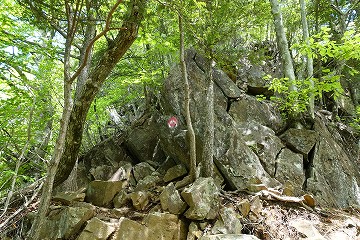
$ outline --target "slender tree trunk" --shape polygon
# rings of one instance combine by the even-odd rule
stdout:
[[[295,79],[295,74],[291,56],[289,49],[282,18],[281,9],[278,0],[270,0],[271,7],[272,13],[274,20],[274,24],[276,35],[277,44],[280,52],[280,56],[282,60],[283,69],[285,77],[290,81],[289,87],[289,91],[297,91],[297,87],[294,83]],[[299,114],[295,111],[296,112],[291,111],[289,115],[289,122],[295,127],[300,127],[299,118]],[[297,99],[294,99],[294,104],[297,104]]]
[[[65,138],[66,134],[72,106],[73,105],[72,98],[72,82],[70,81],[71,75],[70,71],[71,67],[70,59],[71,49],[71,44],[73,40],[74,32],[72,32],[73,26],[73,13],[68,7],[68,30],[69,34],[65,44],[64,65],[64,106],[62,116],[60,123],[60,131],[56,143],[54,151],[52,158],[49,163],[47,171],[47,176],[44,183],[40,200],[38,211],[30,231],[28,238],[31,240],[40,240],[41,228],[45,226],[45,222],[47,213],[50,203],[53,189],[53,185],[55,176],[60,160],[62,156],[65,143]]]
[[[197,175],[196,170],[197,166],[196,157],[196,144],[195,133],[193,128],[192,123],[190,112],[190,87],[187,73],[187,69],[185,60],[184,39],[184,32],[182,18],[181,14],[179,14],[179,21],[180,43],[180,59],[182,76],[184,84],[184,99],[185,115],[187,127],[187,132],[189,140],[190,163],[190,169],[189,174],[191,182],[195,180]]]
[[[301,18],[303,33],[303,41],[307,44],[305,45],[310,46],[309,39],[309,34],[308,25],[306,17],[306,9],[305,2],[304,0],[300,0]],[[309,79],[311,86],[312,90],[314,87],[314,81],[312,80],[313,76],[313,59],[311,55],[303,56],[306,63],[307,76],[305,76]],[[314,109],[314,93],[310,92],[309,97],[309,113],[311,117],[311,119],[315,120]]]
[[[280,8],[278,0],[270,0],[272,13],[274,19],[274,23],[276,35],[277,43],[279,48],[280,54],[283,64],[283,68],[285,77],[289,79],[291,81],[295,80],[295,76],[294,69],[291,56],[288,45],[288,43],[285,32],[282,19],[281,8]],[[290,88],[291,91],[295,91],[297,86],[291,85]]]

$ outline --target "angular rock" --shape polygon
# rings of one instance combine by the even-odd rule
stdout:
[[[169,183],[160,195],[160,202],[163,210],[165,211],[169,211],[169,213],[174,214],[182,214],[185,210],[187,205],[186,204],[181,198],[181,197],[179,193],[176,189],[173,183]]]
[[[54,201],[58,201],[62,203],[62,204],[69,205],[74,202],[80,202],[84,201],[85,197],[85,193],[73,192],[60,192],[53,196],[52,199]]]
[[[134,207],[138,210],[144,210],[148,204],[149,202],[149,196],[147,192],[140,191],[136,191],[129,194],[132,201]]]
[[[122,160],[119,164],[119,167],[117,171],[112,175],[110,179],[107,180],[111,181],[114,181],[129,180],[131,175],[132,166],[131,163],[123,161]]]
[[[146,162],[142,162],[138,164],[136,164],[133,168],[133,173],[135,178],[137,182],[141,180],[147,176],[151,175],[155,170],[151,165]]]
[[[85,224],[85,222],[92,218],[95,214],[95,208],[89,204],[83,203],[79,203],[77,207],[66,207],[56,212],[51,212],[47,218],[44,225],[40,229],[40,239],[67,239],[75,234],[80,231],[81,227]]]
[[[101,166],[98,166],[90,169],[89,171],[94,179],[96,180],[100,180],[105,181],[109,179],[113,175],[115,168],[112,166],[105,165]]]
[[[247,217],[251,209],[250,210],[251,206],[250,201],[247,199],[242,200],[239,204],[238,207],[238,208],[243,216],[246,217]]]
[[[133,190],[138,191],[140,191],[149,189],[156,186],[161,180],[161,179],[158,175],[154,175],[157,173],[155,171],[155,174],[147,176],[143,179],[140,180],[137,184],[135,189]]]
[[[331,125],[326,126],[324,120],[317,118],[314,126],[315,130],[320,136],[320,141],[316,144],[313,158],[308,167],[308,176],[306,183],[306,190],[314,195],[314,196],[319,206],[328,206],[344,208],[353,204],[358,206],[360,203],[360,171],[356,152],[355,154],[350,152],[353,146],[343,138],[341,136],[338,129],[334,129]]]
[[[266,74],[263,69],[262,66],[255,65],[250,67],[246,73],[246,81],[248,93],[252,95],[263,95],[268,97],[273,95],[273,91],[269,90],[269,86],[268,80],[264,79],[264,76],[266,76]]]
[[[184,222],[179,219],[178,216],[172,214],[155,212],[156,213],[151,213],[147,215],[144,219],[144,224],[149,228],[148,235],[148,240],[170,239],[173,240],[185,240],[186,238],[187,230]]]
[[[276,158],[277,164],[275,178],[279,181],[284,184],[287,182],[293,187],[295,195],[299,195],[303,186],[305,179],[305,173],[303,163],[303,157],[301,154],[297,154],[286,148],[280,151],[280,153],[277,159]]]
[[[125,190],[120,190],[120,192],[116,194],[113,200],[114,208],[119,208],[123,207],[130,198],[128,194],[127,194]]]
[[[187,173],[187,171],[185,167],[181,164],[177,165],[168,169],[164,177],[163,176],[163,181],[165,182],[169,182],[175,179],[186,175]]]
[[[142,125],[132,129],[128,137],[125,142],[125,146],[136,159],[140,162],[144,162],[152,160],[154,151],[158,142],[159,136],[158,138],[159,132],[157,127],[151,119],[147,119]],[[166,157],[163,153],[159,153],[156,160],[160,162],[164,161]]]
[[[276,163],[276,158],[280,151],[285,147],[281,140],[276,136],[273,130],[254,121],[249,121],[251,122],[237,123],[236,126],[239,132],[242,136],[242,140],[244,140],[245,144],[257,155],[263,166],[266,172],[273,176],[274,176],[275,165]]]
[[[235,83],[222,71],[217,69],[216,69],[214,70],[213,71],[213,78],[215,82],[219,87],[222,91],[226,97],[235,99],[241,97],[242,93]]]
[[[123,146],[123,137],[112,137],[114,138],[109,138],[101,142],[95,146],[84,155],[79,158],[77,167],[76,168],[76,184],[77,188],[87,187],[89,183],[93,180],[108,180],[116,171],[120,165],[120,161],[134,162],[129,156],[127,152]],[[65,187],[60,185],[60,186],[56,188],[56,191],[66,191],[71,190]],[[90,176],[89,172],[92,173]]]
[[[126,181],[103,181],[95,180],[90,183],[86,193],[86,198],[84,199],[88,202],[93,204],[97,206],[101,206],[105,207],[109,205],[113,199],[114,197],[127,183]]]
[[[264,169],[257,155],[245,144],[239,131],[236,127],[220,127],[220,123],[216,123],[215,134],[215,143],[216,148],[214,161],[217,167],[224,177],[226,182],[231,189],[237,189],[242,190],[246,189],[253,183],[254,179],[258,180],[262,183],[269,187],[274,187],[280,185],[277,181],[270,176]]]
[[[216,235],[207,235],[200,238],[199,240],[261,240],[255,236],[251,235],[241,234],[218,234]]]
[[[294,150],[304,155],[310,154],[309,153],[314,146],[317,141],[318,141],[319,137],[318,133],[312,130],[290,128],[283,134],[280,137],[286,144],[289,148]]]
[[[189,226],[187,237],[187,240],[194,240],[198,239],[202,236],[202,232],[199,228],[197,224],[195,222],[191,222]]]
[[[115,227],[113,224],[107,223],[95,217],[88,222],[88,223],[85,228],[77,239],[78,240],[87,240],[91,239],[98,240],[107,240],[111,234],[115,231]]]
[[[115,233],[113,238],[111,239],[116,240],[148,240],[148,229],[146,226],[142,225],[139,223],[129,219],[122,217],[119,221],[118,228]]]
[[[284,124],[283,120],[280,113],[276,108],[272,102],[264,100],[260,102],[255,97],[246,95],[238,101],[232,103],[229,112],[230,116],[237,122],[244,122],[255,121],[262,125],[266,126],[270,128],[276,132],[278,132],[283,128]]]
[[[186,218],[196,220],[210,219],[214,219],[217,214],[217,210],[219,207],[219,191],[214,182],[213,178],[198,178],[194,183],[184,189],[181,194],[185,201],[190,207],[184,214]]]
[[[220,209],[220,217],[216,222],[214,226],[211,231],[212,234],[241,234],[242,229],[242,225],[238,217],[237,216],[238,214],[232,208],[228,208],[224,207],[224,208]]]

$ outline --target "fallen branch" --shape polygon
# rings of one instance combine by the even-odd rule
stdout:
[[[44,182],[41,182],[38,188],[38,189],[35,190],[31,198],[26,202],[18,209],[13,213],[5,220],[0,224],[0,232],[2,232],[11,220],[14,218],[27,208],[29,204],[33,202],[34,200],[38,195],[42,187]]]

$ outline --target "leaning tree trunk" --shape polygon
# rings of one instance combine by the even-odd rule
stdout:
[[[54,185],[57,186],[66,180],[74,166],[80,149],[82,138],[83,129],[87,114],[91,104],[102,85],[120,59],[130,47],[136,38],[138,33],[139,26],[143,16],[147,0],[136,0],[132,2],[132,6],[130,12],[124,22],[114,41],[105,52],[97,65],[89,75],[87,80],[82,87],[80,94],[75,100],[74,106],[71,111],[68,128],[65,139],[65,145],[64,152],[59,164],[57,173],[56,173]]]

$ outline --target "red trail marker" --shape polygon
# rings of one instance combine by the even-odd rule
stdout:
[[[178,125],[178,121],[176,117],[175,116],[171,116],[173,117],[170,117],[168,121],[167,120],[168,127],[172,129],[177,127]]]

